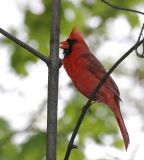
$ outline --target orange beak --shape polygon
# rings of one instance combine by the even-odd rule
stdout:
[[[64,41],[60,43],[59,48],[64,49],[68,49],[69,45],[67,41]]]

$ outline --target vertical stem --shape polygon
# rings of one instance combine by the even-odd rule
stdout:
[[[47,101],[48,107],[47,105],[48,109],[47,114],[48,115],[47,122],[47,135],[46,154],[46,160],[56,160],[56,150],[57,132],[57,113],[58,95],[58,84],[59,66],[59,41],[60,23],[60,0],[52,0],[52,11],[51,24],[50,43],[50,61],[49,65],[48,82],[48,103]]]

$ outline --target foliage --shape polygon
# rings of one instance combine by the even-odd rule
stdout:
[[[13,136],[14,135],[19,134],[16,132],[11,130],[9,125],[8,122],[7,122],[2,119],[0,119],[0,142],[1,140],[0,149],[0,159],[3,160],[28,160],[32,159],[39,160],[43,160],[44,156],[45,157],[46,135],[45,133],[40,131],[38,132],[36,132],[29,137],[25,142],[20,145],[14,144],[12,140]]]
[[[18,154],[18,159],[23,160],[27,160],[31,159],[38,160],[43,160],[45,156],[45,152],[46,140],[46,134],[42,132],[37,132],[39,133],[36,133],[30,137],[29,138],[28,140],[21,145],[21,149],[19,153]]]
[[[116,10],[111,8],[100,1],[95,1],[97,0],[91,1],[85,0],[81,1],[77,1],[78,5],[72,1],[68,1],[64,0],[62,1],[61,14],[61,33],[63,36],[68,35],[72,27],[76,25],[85,35],[89,34],[93,35],[97,35],[94,41],[98,43],[99,46],[99,44],[100,38],[96,38],[98,37],[102,37],[101,38],[106,36],[106,25],[109,20],[109,19],[113,19],[121,15],[124,15],[128,20],[132,27],[136,27],[139,23],[139,20],[136,14],[123,11]],[[25,11],[25,15],[24,24],[28,27],[27,31],[28,37],[27,43],[32,41],[36,42],[38,47],[37,49],[41,52],[46,55],[48,55],[49,47],[50,31],[51,5],[51,1],[43,0],[44,9],[42,13],[37,14],[32,12],[30,9],[26,8]],[[15,45],[14,47],[13,54],[11,60],[12,67],[14,68],[17,73],[22,74],[26,74],[25,66],[28,61],[32,61],[36,62],[34,57],[33,59],[31,55],[24,55],[24,50],[20,48]],[[124,7],[130,8],[134,8],[137,5],[143,2],[142,0],[135,0],[127,1],[121,0],[123,1],[117,1],[117,5]],[[97,27],[92,28],[88,26],[86,20],[87,20],[93,17],[98,17],[100,22],[99,23]],[[17,33],[17,29],[13,29],[14,34],[16,31]]]
[[[101,45],[102,41],[106,40],[108,37],[106,30],[107,22],[116,18],[122,15],[126,17],[130,24],[133,28],[139,25],[139,20],[136,14],[118,10],[113,9],[104,4],[100,1],[94,0],[93,1],[87,0],[79,0],[74,2],[69,0],[62,0],[61,15],[61,36],[62,38],[68,34],[73,26],[76,25],[86,36],[95,35],[93,44],[97,43],[97,47]],[[85,159],[85,155],[83,151],[85,145],[85,141],[88,137],[93,139],[96,143],[105,145],[103,139],[108,135],[112,135],[113,139],[112,145],[121,148],[123,145],[123,143],[117,135],[118,134],[116,125],[114,119],[114,117],[110,110],[101,104],[94,104],[91,109],[91,114],[89,113],[87,114],[78,134],[78,141],[77,143],[79,150],[75,150],[73,151],[70,159],[79,159],[77,160]],[[33,134],[25,141],[21,144],[17,145],[12,140],[13,136],[9,136],[14,132],[6,121],[0,118],[0,139],[1,143],[0,150],[0,160],[18,160],[16,159],[24,160],[43,160],[45,155],[45,132],[38,131]],[[51,8],[51,1],[47,0],[42,0],[44,8],[42,12],[38,14],[34,13],[29,9],[25,7],[25,14],[24,23],[27,28],[27,32],[28,36],[27,43],[34,41],[36,42],[38,47],[37,49],[44,54],[48,56],[49,49]],[[58,122],[58,134],[57,157],[60,160],[62,160],[64,156],[68,142],[69,135],[73,130],[74,126],[81,111],[82,106],[85,100],[81,95],[75,94],[71,101],[67,104],[65,108],[63,117],[60,118]],[[11,60],[11,66],[18,74],[27,75],[26,67],[25,67],[28,62],[35,62],[38,60],[30,54],[16,45],[13,45]],[[112,0],[111,2],[119,6],[130,8],[136,8],[136,6],[143,3],[143,0],[137,0],[125,1],[127,0],[116,1]],[[99,18],[99,22],[97,26],[92,27],[87,24],[87,20],[95,17]],[[8,44],[12,42],[5,40],[4,43]],[[19,29],[11,29],[13,30],[17,33]],[[107,118],[105,121],[105,116]]]

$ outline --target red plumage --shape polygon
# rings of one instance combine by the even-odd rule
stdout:
[[[82,94],[89,98],[91,95],[96,86],[104,75],[106,74],[106,71],[102,64],[99,61],[91,52],[83,38],[80,32],[75,28],[73,28],[72,32],[67,40],[60,43],[60,48],[64,49],[64,55],[63,64],[66,71],[72,80],[74,85]],[[117,121],[123,137],[125,145],[126,150],[127,149],[129,142],[129,136],[121,114],[119,103],[120,99],[119,94],[120,96],[119,90],[117,86],[111,77],[110,76],[101,88],[93,101],[102,102],[106,104],[110,107],[114,114]]]

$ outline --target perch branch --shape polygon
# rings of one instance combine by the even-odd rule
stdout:
[[[138,42],[133,46],[118,60],[109,70],[104,76],[98,84],[94,90],[92,94],[85,105],[84,105],[81,113],[75,127],[70,140],[68,145],[64,160],[68,160],[70,155],[73,148],[73,144],[76,136],[79,130],[81,124],[83,120],[88,109],[90,108],[92,101],[102,86],[110,75],[119,64],[131,53],[143,43],[144,43],[144,39],[142,39],[142,40]]]
[[[49,65],[49,59],[45,56],[33,48],[22,41],[12,35],[6,31],[4,29],[0,28],[0,33],[4,35],[6,37],[14,42],[28,51],[43,61],[48,65]]]

